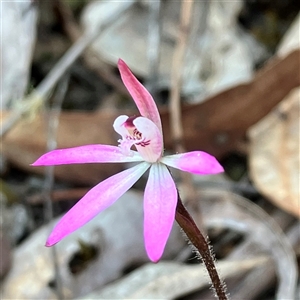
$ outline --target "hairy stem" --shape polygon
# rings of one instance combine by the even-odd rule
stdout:
[[[213,255],[209,246],[208,242],[197,227],[194,221],[188,212],[183,205],[179,193],[178,194],[178,199],[176,211],[176,220],[185,233],[189,239],[199,252],[211,279],[213,287],[215,291],[217,297],[221,300],[227,300],[228,298],[226,291],[226,287],[224,283],[220,278],[216,268]]]

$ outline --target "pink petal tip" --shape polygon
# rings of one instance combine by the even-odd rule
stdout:
[[[156,124],[162,134],[162,128],[161,121],[158,109],[155,102],[153,98],[146,88],[141,84],[131,71],[125,62],[121,58],[118,61],[118,66],[122,80],[125,86],[136,104],[141,116],[145,117],[149,119]]]
[[[210,174],[216,174],[224,172],[223,168],[214,156],[202,151],[194,151],[185,153],[172,155],[163,157],[161,161],[167,165],[181,170],[195,174],[203,175]]]
[[[144,196],[144,230],[145,248],[150,260],[155,263],[159,261],[162,256],[174,222],[177,202],[177,192],[175,184],[167,168],[162,164],[153,164],[150,170],[148,181],[146,185]]]
[[[46,247],[50,247],[54,245],[56,243],[51,243],[48,241],[46,241],[45,245]]]

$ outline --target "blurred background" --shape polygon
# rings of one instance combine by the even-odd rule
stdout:
[[[1,209],[0,226],[0,256],[1,295],[5,299],[213,299],[209,279],[198,255],[188,244],[179,227],[175,223],[162,260],[157,264],[150,263],[145,253],[143,241],[143,190],[147,176],[143,178],[112,206],[51,249],[44,246],[47,237],[57,220],[69,209],[95,184],[123,169],[127,165],[105,164],[70,165],[44,168],[30,166],[40,155],[52,149],[99,143],[117,145],[118,136],[112,128],[113,121],[121,114],[134,115],[137,110],[122,82],[116,66],[118,59],[122,58],[154,97],[162,116],[166,153],[196,150],[206,151],[217,157],[225,169],[225,174],[210,176],[186,176],[173,172],[182,199],[205,236],[209,236],[221,276],[227,284],[227,289],[233,299],[299,299],[300,287],[298,276],[300,247],[300,187],[299,128],[300,106],[300,4],[297,0],[175,1],[170,0],[134,1],[51,0],[1,1],[1,105],[0,192]],[[180,116],[175,114],[179,105]]]

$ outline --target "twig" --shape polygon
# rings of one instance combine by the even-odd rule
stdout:
[[[176,211],[176,220],[180,226],[184,231],[189,239],[193,244],[199,252],[208,272],[210,277],[217,296],[221,300],[227,300],[228,298],[226,294],[226,286],[221,280],[216,269],[212,252],[207,241],[197,227],[197,226],[188,212],[183,205],[178,192],[178,201]]]
[[[66,75],[58,86],[57,92],[54,98],[53,106],[48,116],[49,120],[48,121],[47,152],[55,149],[57,144],[56,137],[59,120],[59,116],[61,111],[61,106],[67,90],[69,79],[69,75]],[[45,218],[49,223],[53,218],[53,206],[52,202],[51,193],[53,189],[54,179],[54,166],[48,166],[45,170],[45,174],[44,191],[43,191],[45,203]],[[62,288],[62,282],[59,269],[57,253],[55,247],[51,247],[51,252],[54,265],[55,275],[55,288],[58,299],[64,299]]]
[[[122,82],[119,77],[114,74],[113,68],[101,60],[100,55],[91,49],[87,49],[83,54],[83,61],[89,69],[93,70],[102,80],[110,85],[116,89],[120,94],[128,96],[129,94],[127,90]],[[60,0],[56,0],[54,4],[61,19],[64,30],[72,42],[75,43],[79,38],[82,34],[80,28],[76,22],[74,17],[72,11],[69,6],[65,1]]]
[[[171,117],[170,117],[173,142],[175,146],[175,150],[178,152],[184,152],[183,139],[183,132],[181,112],[180,95],[182,84],[182,71],[184,64],[184,57],[187,43],[188,39],[188,33],[190,25],[191,13],[192,13],[193,1],[183,1],[182,4],[180,26],[180,31],[178,37],[177,44],[174,53],[173,58],[171,78],[171,90],[170,109]]]
[[[182,83],[182,73],[184,58],[189,34],[191,16],[192,16],[193,1],[182,1],[181,18],[181,29],[178,38],[177,46],[174,53],[173,60],[171,82],[170,119],[171,124],[170,125],[174,145],[177,152],[184,152],[183,137],[183,130],[181,114],[180,94]],[[228,299],[225,291],[226,289],[225,284],[220,279],[214,263],[214,258],[208,243],[183,205],[179,193],[178,194],[178,202],[176,210],[176,220],[185,232],[190,240],[198,250],[207,269],[217,296],[220,300],[224,300]],[[197,197],[195,189],[192,182],[192,178],[188,173],[184,173],[183,181],[189,193],[188,198],[193,205],[194,212],[197,212],[197,222],[204,233],[204,227],[200,218],[199,207],[196,202]]]
[[[180,31],[178,37],[177,45],[174,52],[173,59],[171,79],[171,85],[170,104],[169,108],[170,112],[170,123],[171,133],[175,150],[175,151],[180,153],[185,152],[183,137],[183,131],[181,111],[180,94],[182,83],[182,71],[184,64],[185,53],[187,46],[190,28],[190,22],[192,14],[193,5],[193,1],[182,1]],[[187,205],[189,205],[195,214],[197,219],[197,224],[204,233],[205,229],[203,225],[199,206],[196,201],[197,195],[195,188],[193,185],[191,174],[181,172],[180,175],[182,179],[183,185],[185,188],[185,197]]]
[[[158,78],[160,57],[161,32],[161,1],[159,0],[157,1],[149,1],[149,11],[148,34],[148,41],[147,54],[149,70],[149,76],[146,83],[146,87],[153,96],[155,100],[157,92],[157,88],[156,90]]]
[[[2,124],[0,137],[3,137],[15,124],[24,114],[30,112],[32,108],[37,102],[41,104],[47,100],[47,97],[58,81],[74,62],[83,52],[99,35],[102,32],[109,26],[128,9],[134,3],[129,1],[124,3],[120,8],[107,17],[107,19],[103,21],[100,27],[90,32],[85,33],[82,37],[78,39],[57,63],[54,67],[36,89],[24,99],[22,105],[12,112],[11,116]]]
[[[53,68],[47,75],[37,88],[24,99],[22,105],[12,112],[11,116],[6,120],[2,126],[1,131],[1,137],[3,137],[15,124],[22,116],[30,111],[36,103],[42,103],[46,101],[48,95],[62,76],[85,49],[95,38],[97,35],[93,34],[92,36],[88,34],[81,37],[63,56]]]
[[[51,192],[51,196],[52,202],[56,202],[74,200],[75,204],[76,200],[80,199],[91,189],[89,188],[73,188],[71,189],[55,190]],[[32,204],[30,205],[35,205],[39,204],[43,202],[43,195],[40,194],[42,193],[36,193],[26,198],[27,203]]]

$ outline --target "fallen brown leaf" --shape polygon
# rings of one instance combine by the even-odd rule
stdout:
[[[299,155],[300,133],[299,127],[300,117],[300,86],[291,91],[291,93],[284,99],[280,105],[259,122],[252,127],[249,132],[250,140],[250,148],[249,159],[251,176],[257,188],[270,200],[276,205],[295,216],[300,217],[300,159]]]
[[[244,138],[249,127],[257,122],[262,118],[294,88],[300,85],[300,49],[291,53],[283,59],[274,58],[259,71],[251,82],[234,87],[207,99],[204,103],[188,106],[183,108],[183,122],[185,143],[186,149],[202,149],[218,157],[221,157],[230,151],[235,150],[239,141]],[[166,112],[163,117],[165,131],[165,140],[168,148],[171,144],[168,123],[168,115]]]
[[[272,108],[282,100],[292,89],[300,84],[300,62],[299,58],[300,50],[296,50],[282,59],[276,58],[271,60],[255,77],[251,82],[234,87],[209,98],[203,103],[182,107],[185,145],[188,150],[199,149],[209,152],[219,158],[231,151],[236,149],[238,143],[244,138],[249,127],[257,122],[270,112]],[[121,113],[114,111],[102,110],[93,113],[81,112],[64,112],[60,115],[57,142],[57,148],[63,148],[88,144],[101,143],[115,145],[118,138],[112,127],[113,120]],[[29,165],[46,151],[46,138],[47,118],[42,114],[31,122],[24,120],[20,121],[2,140],[1,150],[8,160],[26,170],[42,174],[42,168],[34,168]],[[79,183],[94,184],[121,169],[121,165],[113,164],[106,166],[94,164],[87,165],[70,165],[55,167],[55,175],[61,179]],[[161,113],[164,130],[165,147],[169,150],[172,146],[169,124],[169,112],[165,109],[161,109]],[[10,114],[2,111],[1,122]],[[121,112],[132,116],[135,111]]]

